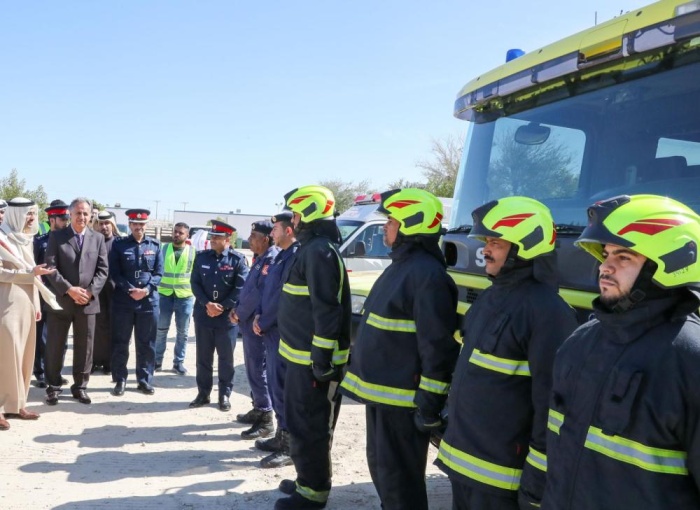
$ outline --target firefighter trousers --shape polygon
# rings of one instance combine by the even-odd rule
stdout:
[[[512,491],[512,495],[503,490],[504,495],[495,494],[491,492],[476,489],[471,486],[454,479],[450,479],[452,487],[452,491],[453,503],[452,510],[519,510],[519,506],[516,491]]]
[[[297,472],[297,491],[303,496],[316,501],[326,501],[331,487],[332,470],[330,456],[333,434],[341,404],[341,396],[337,391],[338,385],[337,381],[319,382],[313,377],[310,367],[288,362],[284,384],[284,412],[291,439],[290,454]]]
[[[367,456],[369,471],[384,510],[398,510],[402,509],[427,510],[428,506],[425,478],[426,466],[430,435],[420,432],[414,425],[413,410],[381,406],[369,405],[366,408]]]

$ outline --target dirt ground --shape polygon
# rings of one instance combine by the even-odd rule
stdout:
[[[185,364],[191,373],[183,377],[167,370],[155,375],[156,394],[149,397],[136,392],[132,369],[125,394],[122,398],[111,396],[111,376],[97,373],[92,376],[89,386],[92,405],[80,404],[64,391],[57,406],[51,407],[43,403],[44,390],[32,387],[28,407],[42,415],[37,422],[11,420],[11,431],[0,432],[3,459],[0,470],[0,507],[4,510],[40,510],[149,509],[174,510],[197,509],[270,509],[282,494],[276,489],[281,479],[294,477],[294,466],[273,470],[260,469],[257,465],[264,454],[255,449],[252,441],[241,440],[239,433],[247,427],[234,423],[234,415],[250,409],[249,389],[243,364],[242,343],[240,337],[235,352],[236,375],[231,412],[220,412],[216,405],[190,410],[187,404],[196,396],[194,339],[191,335]],[[328,509],[349,510],[379,508],[380,504],[366,465],[364,407],[345,398],[341,411],[332,454],[334,474]],[[446,477],[432,465],[436,452],[431,446],[427,476],[430,510],[451,508],[450,484]],[[173,326],[164,363],[166,370],[172,365]],[[65,360],[70,367],[71,347]],[[130,366],[134,367],[133,341]]]

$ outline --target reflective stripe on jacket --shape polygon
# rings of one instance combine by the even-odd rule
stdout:
[[[459,351],[459,344],[455,341],[457,289],[442,263],[419,244],[405,243],[390,253],[392,262],[376,281],[365,303],[365,313],[359,326],[348,370],[341,384],[341,391],[353,399],[370,404],[409,408],[420,408],[424,414],[437,415],[442,409],[449,389],[455,362]]]

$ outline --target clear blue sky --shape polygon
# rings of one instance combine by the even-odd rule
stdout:
[[[106,204],[149,208],[163,219],[175,209],[226,211],[238,209],[251,214],[273,214],[284,193],[297,186],[331,178],[356,181],[368,178],[377,191],[396,178],[421,179],[416,161],[430,157],[431,140],[466,133],[466,124],[451,115],[456,92],[470,79],[502,63],[508,47],[532,50],[594,24],[596,11],[599,23],[645,3],[626,0],[558,0],[467,2],[463,0],[394,0],[296,1],[176,0],[24,1],[4,2],[0,22],[3,73],[0,85],[0,177],[15,167],[31,189],[43,184],[51,199],[86,195]]]

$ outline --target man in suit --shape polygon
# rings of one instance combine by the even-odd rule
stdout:
[[[63,362],[63,353],[69,329],[73,325],[73,384],[71,388],[72,396],[84,404],[90,404],[91,400],[86,391],[92,365],[95,316],[100,310],[98,295],[106,282],[108,274],[107,253],[103,236],[87,227],[91,216],[91,202],[85,198],[75,198],[70,205],[71,226],[54,232],[50,236],[46,254],[46,265],[56,267],[56,272],[47,277],[63,310],[50,310],[47,322],[46,373],[48,385],[46,403],[50,405],[56,405],[61,391],[61,370]]]

